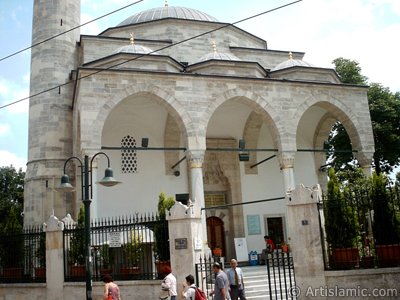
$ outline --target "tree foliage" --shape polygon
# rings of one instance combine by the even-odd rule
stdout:
[[[24,180],[25,174],[20,168],[18,171],[12,166],[4,166],[0,168],[0,232],[19,231],[22,227],[22,219],[21,214],[23,210],[23,206]]]
[[[400,164],[400,93],[393,93],[386,87],[378,83],[371,83],[368,92],[368,100],[371,117],[375,146],[375,151],[373,159],[373,163],[377,174],[392,171],[394,167]],[[343,125],[338,121],[334,126],[328,139],[329,149],[329,154],[332,160],[332,165],[336,170],[349,168],[354,170],[354,165],[348,163],[354,160],[354,155],[350,151],[352,147],[350,139]],[[357,61],[346,59],[340,57],[333,61],[336,71],[343,83],[362,85],[367,85],[367,78],[361,74],[361,68]],[[342,150],[336,153],[335,150]]]
[[[324,207],[325,213],[325,228],[327,236],[327,242],[334,248],[348,248],[354,246],[357,234],[356,227],[356,222],[354,213],[354,209],[351,202],[346,202],[344,195],[344,186],[339,181],[333,168],[329,168],[329,178],[327,196],[327,200]]]
[[[368,78],[362,75],[361,74],[361,67],[360,67],[358,62],[356,61],[340,57],[335,59],[331,62],[335,65],[335,69],[339,76],[339,77],[343,83],[353,84],[360,85],[366,85],[367,83]]]

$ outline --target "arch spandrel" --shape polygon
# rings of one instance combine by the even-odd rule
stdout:
[[[203,118],[204,134],[206,134],[208,124],[216,110],[224,103],[231,100],[238,100],[252,108],[254,112],[260,114],[263,120],[269,127],[273,139],[274,147],[279,150],[291,147],[285,143],[285,142],[283,137],[287,136],[286,126],[283,119],[265,98],[253,92],[239,88],[226,91],[216,97],[214,101],[212,101],[206,110]]]
[[[292,123],[297,132],[298,127],[303,116],[306,114],[308,109],[314,106],[318,106],[325,109],[329,115],[335,118],[343,124],[350,138],[354,150],[370,152],[374,150],[374,144],[373,139],[372,126],[369,118],[365,121],[361,120],[356,114],[353,109],[349,107],[342,102],[328,95],[321,94],[319,97],[311,97],[304,102],[299,106],[292,119]],[[368,107],[365,111],[368,112]]]
[[[174,118],[180,130],[186,138],[188,137],[192,121],[190,116],[181,104],[168,92],[158,87],[151,85],[141,85],[140,87],[134,86],[129,86],[120,91],[108,96],[101,107],[97,110],[97,114],[89,128],[82,126],[82,148],[101,148],[101,139],[104,125],[108,117],[115,108],[126,99],[143,95],[149,96],[166,109],[170,115]],[[186,145],[189,141],[184,141]]]

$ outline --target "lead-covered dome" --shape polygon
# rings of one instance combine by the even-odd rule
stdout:
[[[113,54],[122,53],[145,54],[149,54],[149,53],[153,54],[158,55],[158,53],[147,47],[140,45],[133,44],[129,45],[123,46],[113,51]]]
[[[314,65],[303,60],[297,59],[293,59],[292,54],[290,51],[289,55],[289,59],[279,64],[273,68],[272,67],[271,71],[275,71],[289,68],[298,66],[305,67],[314,67]]]
[[[162,7],[153,8],[135,14],[129,17],[119,24],[118,26],[122,26],[135,24],[157,20],[162,19],[169,18],[173,18],[191,20],[203,21],[214,22],[218,22],[217,19],[205,13],[195,9],[187,8],[183,7],[167,6]]]
[[[234,55],[229,53],[214,52],[210,52],[212,53],[209,53],[200,58],[200,62],[204,61],[213,60],[224,60],[239,61],[240,59]]]

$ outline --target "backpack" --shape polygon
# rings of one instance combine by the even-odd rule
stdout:
[[[194,289],[195,289],[195,299],[191,299],[194,300],[207,300],[207,298],[205,294],[200,288],[196,287],[190,287]]]

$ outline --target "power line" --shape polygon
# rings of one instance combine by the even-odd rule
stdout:
[[[219,27],[188,38],[157,49],[145,54],[141,54],[133,58],[114,65],[112,65],[106,68],[98,70],[84,76],[77,78],[76,80],[67,82],[31,95],[29,96],[4,105],[0,107],[2,109],[7,107],[29,99],[53,90],[59,89],[64,86],[68,85],[72,83],[86,78],[97,74],[101,72],[106,71],[121,65],[129,62],[134,61],[140,58],[156,52],[161,51],[166,49],[186,42],[197,38],[217,31],[225,28],[260,16],[283,8],[290,6],[304,0],[297,0],[287,4],[265,11],[251,16],[232,23],[227,23]]]
[[[13,53],[2,58],[0,58],[0,62],[32,48],[49,41],[60,36],[79,28],[98,20],[115,13],[119,11],[123,10],[131,6],[139,3],[145,1],[143,0],[139,0],[137,1],[132,3],[103,15],[92,20],[70,29],[53,36],[31,45],[31,46],[22,49]]]

